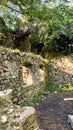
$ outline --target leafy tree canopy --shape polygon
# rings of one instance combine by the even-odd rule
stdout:
[[[2,20],[3,18],[3,25],[4,27],[4,22],[7,27],[15,29],[18,28],[22,27],[23,25],[26,26],[26,24],[24,25],[25,22],[23,21],[28,21],[28,24],[33,30],[37,29],[37,33],[36,34],[37,36],[34,35],[34,37],[38,39],[39,41],[45,43],[43,44],[48,44],[54,40],[52,39],[59,38],[60,34],[65,34],[63,35],[69,36],[73,35],[73,3],[69,0],[0,0],[0,16]],[[31,38],[32,40],[35,38]],[[33,27],[34,25],[34,28]]]

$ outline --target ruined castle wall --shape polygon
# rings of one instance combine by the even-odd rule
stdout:
[[[38,91],[43,88],[44,88],[45,84],[45,62],[38,56],[28,53],[22,53],[18,50],[12,50],[1,47],[0,48],[0,91],[7,89],[9,89],[9,88],[13,90],[13,101],[16,103],[20,104],[20,103],[28,100],[37,95]]]
[[[48,82],[55,85],[56,86],[73,86],[73,55],[69,55],[71,56],[65,56],[61,58],[54,60],[51,61],[48,66]]]

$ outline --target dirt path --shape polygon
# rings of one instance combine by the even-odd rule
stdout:
[[[41,130],[71,130],[71,128],[68,123],[68,116],[69,114],[73,114],[73,101],[64,101],[64,98],[68,98],[71,97],[72,99],[73,95],[73,94],[69,94],[65,93],[61,94],[51,93],[50,92],[47,96],[46,95],[44,100],[39,103],[41,104],[37,104],[36,103],[35,108],[37,112],[37,117],[38,123],[40,127]]]

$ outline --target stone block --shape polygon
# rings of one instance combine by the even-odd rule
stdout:
[[[11,102],[12,96],[12,89],[7,89],[9,90],[0,91],[0,109],[8,107],[10,105],[12,101]]]
[[[17,105],[13,105],[11,96],[12,98],[11,94],[12,96],[12,91],[10,88],[9,90],[1,91],[0,92],[0,130],[39,130],[39,128],[37,124],[36,117],[36,112],[34,108],[32,107],[21,107]]]
[[[72,130],[73,128],[73,115],[68,115],[68,122],[71,126]]]
[[[32,130],[30,129],[35,130],[33,129],[37,128],[36,117],[36,113],[34,108],[32,107],[26,107],[22,108],[22,112],[20,109],[19,113],[20,113],[18,117],[18,113],[19,112],[15,113],[15,117],[13,116],[14,119],[13,119],[11,123],[11,127],[16,128],[14,129],[25,130]]]
[[[36,112],[34,108],[32,107],[25,107],[21,108],[20,106],[15,106],[11,107],[7,109],[8,111],[4,114],[0,114],[0,130],[39,130],[39,128],[36,121]]]

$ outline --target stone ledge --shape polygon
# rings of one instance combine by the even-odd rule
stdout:
[[[34,108],[32,107],[27,107],[29,106],[25,107],[21,107],[17,105],[14,105],[11,99],[12,90],[10,88],[9,90],[1,91],[0,92],[0,130],[39,130],[39,128],[37,124],[36,117],[36,112]]]
[[[68,122],[71,126],[72,130],[73,128],[73,115],[68,115]]]

